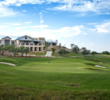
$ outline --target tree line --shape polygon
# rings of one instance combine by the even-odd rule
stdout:
[[[5,51],[8,51],[10,56],[18,56],[19,54],[23,57],[24,54],[26,54],[26,57],[29,52],[29,47],[23,47],[25,46],[17,47],[14,45],[0,45],[0,54],[3,55],[4,55]]]
[[[82,53],[82,55],[86,56],[91,53],[91,51],[87,49],[85,48],[87,47],[82,47],[81,49],[76,45],[75,44],[71,44],[71,52],[75,52],[76,54],[81,53]],[[69,51],[62,49],[58,52],[60,55],[61,55],[69,53]]]

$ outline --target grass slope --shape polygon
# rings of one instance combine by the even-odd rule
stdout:
[[[97,57],[93,56],[95,57],[83,57],[79,58],[79,57],[72,58],[68,57],[60,58],[0,58],[0,62],[6,62],[16,64],[16,67],[10,66],[11,65],[0,64],[0,100],[32,100],[30,99],[39,100],[109,100],[110,98],[110,58],[108,57]],[[95,63],[106,67],[106,69],[94,67]],[[71,85],[78,85],[81,87],[71,87]],[[102,61],[102,64],[98,63]],[[50,64],[47,62],[50,61]]]
[[[39,52],[41,53],[37,52],[31,52],[27,53],[30,54],[38,56],[43,56],[47,53]]]

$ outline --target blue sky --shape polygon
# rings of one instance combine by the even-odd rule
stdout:
[[[28,35],[34,37],[44,37],[47,39],[51,39],[56,40],[63,45],[65,45],[69,48],[70,48],[70,44],[73,43],[77,45],[81,48],[81,47],[85,47],[90,50],[93,51],[101,52],[106,50],[110,51],[110,42],[109,44],[110,38],[110,0],[0,0],[0,36],[4,35],[7,36],[13,36],[15,37],[24,35]]]

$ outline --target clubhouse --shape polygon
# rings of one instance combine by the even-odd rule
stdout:
[[[0,45],[15,45],[17,47],[24,46],[25,47],[29,47],[30,51],[39,52],[43,52],[44,50],[43,49],[45,45],[45,40],[46,39],[41,37],[35,38],[34,38],[30,36],[25,35],[23,36],[17,37],[16,39],[12,39],[12,38],[8,36],[2,37],[0,41]],[[56,41],[51,40],[47,40],[46,42],[50,43],[49,44],[50,49],[51,48],[56,46]]]

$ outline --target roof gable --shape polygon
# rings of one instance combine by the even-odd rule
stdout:
[[[33,42],[34,39],[26,35],[19,37],[15,40],[32,40]]]
[[[6,36],[1,39],[3,39],[7,38],[12,39],[8,36]]]

